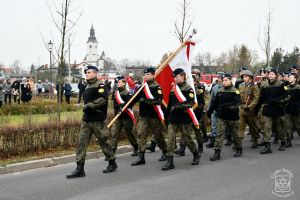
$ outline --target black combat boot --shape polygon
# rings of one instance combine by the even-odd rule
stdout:
[[[270,148],[270,142],[265,142],[265,149],[260,152],[262,154],[267,154],[272,153],[272,152]]]
[[[72,172],[70,173],[72,174],[66,175],[67,180],[68,179],[69,179],[81,177],[85,177],[86,175],[84,169],[84,162],[80,163],[77,163],[77,165],[76,169]]]
[[[167,156],[166,152],[167,154],[166,150],[164,151],[163,152],[161,156],[158,161],[166,161],[167,160]]]
[[[139,156],[138,160],[130,164],[133,166],[146,164],[145,163],[145,159],[144,154],[146,153],[142,152],[139,152],[138,156]]]
[[[220,160],[221,156],[220,158],[220,154],[221,150],[219,149],[215,149],[215,153],[210,159],[210,161],[215,161]]]
[[[185,156],[185,153],[186,145],[180,144],[180,145],[179,149],[175,151],[175,155],[176,154],[180,156]]]
[[[226,137],[227,139],[225,144],[223,145],[227,146],[231,146],[232,144],[232,139],[231,135],[230,135]]]
[[[109,164],[106,169],[103,170],[103,173],[110,173],[116,170],[118,167],[115,161],[115,159],[111,160],[109,160]]]
[[[198,151],[199,153],[203,153],[203,142],[199,141],[197,141],[198,145]]]
[[[236,154],[235,152],[234,157],[238,157],[242,156],[243,151],[242,148],[237,148],[236,150]]]
[[[168,170],[176,168],[175,167],[173,163],[173,156],[168,156],[167,161],[167,162],[162,168],[163,171],[167,171]]]
[[[195,152],[193,152],[193,160],[191,164],[194,165],[198,165],[199,164],[200,156],[199,152],[197,151]]]
[[[285,151],[285,147],[286,143],[285,140],[281,140],[281,145],[280,143],[279,151]]]
[[[287,139],[286,146],[285,147],[287,148],[292,147],[291,139],[289,139],[291,138]]]
[[[138,156],[138,146],[136,145],[134,146],[133,147],[133,153],[130,155],[133,157]]]
[[[213,135],[210,140],[206,145],[207,148],[213,148],[214,146],[215,137]]]
[[[150,141],[152,142],[146,147],[146,150],[148,150],[152,152],[155,152],[156,144],[158,144],[154,141]]]
[[[258,139],[256,138],[253,139],[253,143],[251,147],[253,149],[259,148],[258,147]]]

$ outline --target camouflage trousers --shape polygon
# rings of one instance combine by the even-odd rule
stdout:
[[[265,142],[269,142],[271,141],[272,129],[273,128],[275,132],[276,133],[278,134],[278,138],[281,140],[285,140],[286,138],[286,130],[285,117],[283,116],[277,117],[273,117],[263,116],[264,126],[264,140]]]
[[[201,124],[199,129],[197,129],[194,125],[192,126],[195,134],[196,140],[198,144],[199,145],[203,143],[203,133],[201,128]],[[180,139],[180,144],[183,145],[185,145],[183,138]]]
[[[147,137],[148,133],[150,133],[154,135],[155,139],[156,142],[157,140],[158,147],[164,152],[168,151],[167,150],[167,147],[164,134],[166,133],[166,129],[162,124],[160,120],[156,118],[149,118],[139,117],[139,120],[137,124],[137,140],[138,144],[139,152],[145,152],[146,148],[147,141]]]
[[[300,113],[296,115],[291,115],[291,117],[292,129],[297,131],[299,134],[300,132],[299,133],[300,129]]]
[[[191,152],[196,152],[196,146],[191,137],[191,133],[193,132],[193,125],[191,124],[169,124],[168,127],[168,156],[174,156],[175,148],[176,136],[179,132],[180,134],[184,144],[188,147]]]
[[[214,111],[211,116],[211,136],[214,137],[217,135],[217,122],[216,111]]]
[[[108,131],[105,126],[104,122],[99,122],[101,121],[95,122],[86,122],[82,121],[79,136],[79,141],[76,150],[76,162],[84,162],[85,160],[87,147],[91,139],[92,134],[94,134],[104,154],[108,160],[116,159],[115,158],[115,156],[111,146],[108,142]]]
[[[129,118],[124,118],[122,119],[117,119],[113,125],[111,131],[111,144],[113,149],[116,150],[118,146],[118,140],[121,133],[125,134],[129,142],[133,147],[137,148],[137,140],[134,134],[133,133],[133,121]]]
[[[244,115],[240,115],[239,124],[239,135],[241,138],[242,139],[244,138],[244,134],[246,126],[247,124],[249,127],[249,132],[250,132],[253,139],[257,141],[257,140],[260,136],[259,135],[259,128],[257,124],[257,118],[255,114],[253,112],[252,114]]]
[[[242,148],[242,144],[241,139],[238,132],[239,125],[239,121],[237,120],[225,120],[218,118],[217,121],[217,135],[215,139],[214,145],[214,149],[222,149],[224,137],[226,130],[230,131],[232,133],[234,145],[237,148]]]
[[[286,128],[286,138],[291,139],[292,137],[293,130],[292,123],[292,116],[288,114],[287,113],[284,117]]]

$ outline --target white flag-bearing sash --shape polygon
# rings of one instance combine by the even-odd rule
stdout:
[[[135,118],[133,111],[131,108],[126,108],[125,112],[126,110],[126,112],[130,117],[134,123],[134,125],[137,121]],[[125,103],[123,99],[122,99],[120,94],[118,90],[116,90],[115,94],[116,100],[118,104],[123,104]]]
[[[175,85],[173,88],[175,95],[180,103],[185,102],[186,100],[185,96],[183,94],[178,86],[179,85]],[[191,118],[193,122],[193,123],[197,128],[199,127],[199,123],[194,112],[192,108],[187,108],[186,110]]]
[[[153,107],[162,123],[164,123],[164,114],[161,108],[161,105],[153,105]],[[154,97],[151,92],[147,83],[146,81],[144,84],[145,85],[144,88],[144,92],[146,96],[147,99],[154,99]]]

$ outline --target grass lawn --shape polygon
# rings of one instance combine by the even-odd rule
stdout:
[[[10,124],[11,125],[15,125],[28,124],[28,122],[34,123],[43,123],[49,121],[55,121],[57,118],[57,113],[53,113],[49,114],[42,114],[22,115],[17,115],[1,116],[0,119],[0,126],[2,125],[6,125]],[[81,109],[80,107],[77,111],[63,112],[61,114],[61,120],[65,121],[68,120],[79,120],[82,118],[82,114],[83,114]]]

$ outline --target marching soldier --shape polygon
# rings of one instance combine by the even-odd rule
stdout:
[[[300,84],[300,77],[299,70],[299,66],[295,65],[290,68],[290,73],[293,73],[297,75],[297,83]]]
[[[207,134],[205,125],[204,120],[205,115],[204,111],[205,99],[204,92],[205,94],[205,86],[199,82],[200,77],[201,73],[198,69],[194,69],[193,71],[192,69],[192,74],[194,82],[194,85],[196,93],[197,102],[197,106],[194,110],[196,116],[200,124],[200,129],[199,129],[194,126],[193,127],[198,145],[198,149],[199,153],[203,153],[203,143],[208,141],[207,140]],[[186,145],[184,143],[182,137],[180,143],[180,147],[179,149],[175,151],[175,154],[182,156],[186,155],[185,154]]]
[[[289,99],[287,92],[287,86],[283,86],[285,85],[277,79],[277,70],[271,69],[268,74],[269,78],[268,82],[261,86],[261,95],[259,100],[259,104],[262,108],[262,115],[264,123],[264,139],[263,137],[265,149],[259,153],[263,154],[267,154],[272,153],[270,146],[271,137],[272,131],[272,126],[278,134],[279,138],[281,142],[279,149],[281,151],[285,150],[285,145],[286,135],[284,115],[284,104],[286,104]]]
[[[287,136],[287,143],[286,147],[291,147],[292,145],[291,141],[294,128],[300,135],[300,85],[298,84],[297,83],[297,78],[298,78],[297,74],[293,73],[292,72],[289,76],[289,80],[290,84],[288,87],[288,94],[290,95],[290,99],[288,104],[287,107],[288,118],[287,119],[291,124],[291,129],[287,131],[288,135]]]
[[[141,165],[145,164],[145,155],[147,139],[147,134],[150,130],[150,133],[154,134],[156,140],[159,147],[163,153],[159,161],[165,161],[167,158],[167,147],[164,136],[165,131],[165,127],[163,125],[163,113],[160,106],[162,102],[163,96],[161,88],[158,83],[154,81],[155,69],[151,67],[144,70],[145,84],[144,89],[134,101],[139,101],[139,120],[137,124],[137,138],[139,153],[138,151],[138,156],[139,156],[138,160],[132,163],[131,166]]]
[[[188,111],[192,111],[192,107],[194,103],[194,92],[192,88],[186,82],[186,74],[182,68],[178,68],[173,71],[173,76],[176,84],[171,91],[169,98],[169,102],[167,110],[168,116],[168,123],[169,121],[168,130],[168,159],[166,164],[162,168],[163,171],[173,169],[175,168],[173,161],[175,148],[176,133],[180,133],[184,143],[189,149],[193,154],[193,158],[192,165],[198,165],[199,163],[200,155],[196,148],[196,146],[191,137],[191,134],[193,130],[192,123],[193,120],[191,116],[189,116]],[[196,118],[196,116],[193,117]]]
[[[220,160],[220,155],[223,143],[224,136],[226,127],[232,133],[233,137],[234,146],[236,147],[236,152],[233,156],[238,157],[242,155],[242,148],[241,139],[238,133],[239,121],[239,111],[240,95],[239,90],[235,88],[232,84],[232,76],[229,74],[223,74],[223,86],[219,90],[215,98],[213,99],[209,109],[207,112],[208,117],[210,118],[213,111],[217,109],[217,135],[215,139],[214,145],[215,153],[210,159],[212,161]]]
[[[100,82],[97,78],[97,73],[98,69],[94,66],[87,66],[84,71],[86,75],[87,85],[84,93],[84,97],[83,116],[79,136],[79,140],[78,145],[76,151],[76,158],[77,168],[70,174],[66,176],[67,179],[80,177],[84,177],[85,175],[84,167],[86,154],[86,150],[90,141],[92,134],[94,134],[105,156],[109,162],[109,164],[106,169],[103,170],[103,173],[109,173],[114,171],[117,169],[117,165],[115,161],[115,156],[111,146],[108,142],[108,136],[104,121],[107,115],[108,101],[108,92],[105,88],[105,85]]]
[[[240,84],[239,89],[240,93],[241,101],[239,112],[239,134],[241,138],[244,138],[244,132],[247,124],[249,126],[249,130],[251,130],[252,137],[253,141],[251,148],[257,148],[258,144],[259,132],[259,128],[257,125],[257,118],[255,113],[255,109],[258,103],[260,92],[259,87],[253,83],[254,76],[252,72],[248,70],[244,70],[243,73],[243,77],[244,83]]]
[[[133,112],[131,108],[133,106],[129,106],[119,117],[113,125],[112,128],[111,132],[112,136],[111,140],[113,151],[115,152],[118,146],[118,140],[119,134],[123,131],[125,134],[128,140],[133,147],[134,151],[132,155],[133,156],[137,156],[138,154],[138,148],[137,141],[132,131],[133,131],[133,124],[137,122],[134,116]],[[126,88],[126,81],[124,77],[120,76],[116,78],[117,90],[113,92],[112,99],[113,99],[114,109],[115,115],[117,115],[122,109],[129,100],[131,96]]]

